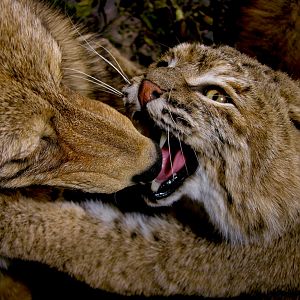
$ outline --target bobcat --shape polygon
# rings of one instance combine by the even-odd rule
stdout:
[[[162,155],[162,167],[157,177],[142,186],[142,198],[153,206],[168,206],[165,212],[149,215],[137,212],[123,213],[111,205],[95,201],[86,201],[80,204],[65,202],[41,202],[19,195],[1,197],[0,225],[11,230],[0,230],[0,253],[9,257],[38,261],[70,274],[94,287],[123,294],[164,295],[198,295],[215,297],[234,296],[246,293],[265,293],[275,291],[300,292],[300,257],[299,253],[300,233],[300,131],[300,85],[285,74],[271,69],[229,47],[210,48],[197,43],[193,44],[181,44],[167,52],[142,75],[134,77],[131,84],[123,88],[126,106],[130,114],[142,125],[141,130],[148,126],[149,136],[160,143]],[[172,210],[171,205],[188,218],[186,225]],[[212,235],[202,235],[201,231],[209,230],[209,224],[214,225]],[[208,223],[203,222],[203,211],[208,215]]]

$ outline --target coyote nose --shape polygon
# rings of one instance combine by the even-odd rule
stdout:
[[[143,108],[148,102],[149,102],[160,97],[161,94],[163,93],[161,89],[154,83],[148,80],[143,80],[139,88],[138,97],[140,103]]]

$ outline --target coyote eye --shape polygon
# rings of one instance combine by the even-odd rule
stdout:
[[[231,99],[224,90],[217,87],[210,87],[206,89],[203,94],[210,99],[217,102],[222,103],[226,103],[231,102]]]

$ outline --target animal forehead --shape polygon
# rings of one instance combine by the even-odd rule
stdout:
[[[168,51],[162,59],[168,61],[170,67],[181,67],[182,70],[187,69],[190,71],[190,69],[202,71],[209,70],[217,68],[217,69],[226,71],[233,70],[241,70],[240,65],[240,58],[241,54],[237,51],[228,47],[214,48],[210,47],[200,44],[192,44],[184,43],[179,45]]]

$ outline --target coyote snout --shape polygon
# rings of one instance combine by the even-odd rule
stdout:
[[[85,97],[99,91],[96,84],[90,85],[91,74],[105,80],[111,77],[104,61],[98,60],[98,56],[87,50],[88,42],[83,39],[69,22],[39,2],[1,0],[0,5],[0,37],[1,41],[0,58],[0,188],[12,188],[38,184],[75,188],[90,192],[112,193],[132,184],[134,176],[141,174],[150,169],[156,164],[160,165],[159,155],[153,142],[140,134],[126,117],[110,107],[98,101]],[[117,87],[123,86],[122,77],[114,79]],[[109,91],[119,95],[122,93],[111,87]],[[104,99],[108,102],[109,95]],[[96,97],[101,101],[101,97]]]
[[[153,178],[157,175],[153,165],[160,164],[160,157],[156,147],[153,142],[139,133],[128,119],[115,110],[103,103],[85,98],[67,88],[62,89],[61,93],[57,92],[45,91],[40,95],[33,93],[17,82],[7,82],[3,77],[0,84],[2,93],[0,97],[0,116],[2,127],[0,134],[1,145],[0,176],[0,186],[8,188],[25,186],[33,184],[42,184],[81,189],[90,192],[112,193],[132,184],[132,178],[150,169],[153,170]]]

